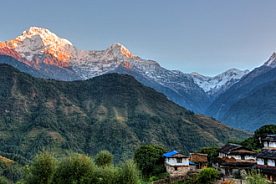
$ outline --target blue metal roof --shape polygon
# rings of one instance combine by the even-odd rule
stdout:
[[[163,158],[164,157],[168,158],[171,157],[176,154],[179,153],[178,151],[174,150],[163,154]]]

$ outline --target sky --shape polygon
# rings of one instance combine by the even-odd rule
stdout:
[[[0,0],[0,42],[14,38],[25,30],[32,26],[43,27],[72,42],[77,48],[88,50],[102,50],[114,43],[122,43],[133,53],[145,59],[151,59],[157,61],[162,66],[168,69],[180,70],[186,73],[197,72],[206,75],[213,76],[230,68],[247,69],[252,69],[263,64],[276,49],[276,15],[275,10],[276,0],[204,0],[46,0]]]

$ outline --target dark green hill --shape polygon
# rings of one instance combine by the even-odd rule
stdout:
[[[110,151],[119,159],[130,156],[137,147],[141,144],[149,143],[160,144],[172,149],[173,148],[193,150],[206,146],[223,144],[230,139],[237,139],[247,137],[246,133],[225,126],[207,117],[194,114],[168,100],[164,95],[144,86],[128,75],[111,74],[105,75],[86,81],[62,82],[35,78],[20,72],[9,65],[0,65],[0,154],[28,160],[38,151],[44,149],[50,149],[55,152],[64,153],[71,150],[91,154],[97,153],[99,150],[106,149]]]

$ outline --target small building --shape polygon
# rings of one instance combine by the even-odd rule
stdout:
[[[257,164],[256,168],[260,170],[262,174],[263,174],[271,181],[276,181],[276,164],[275,166],[276,158],[276,150],[263,149],[262,152],[257,155]]]
[[[190,160],[190,162],[194,163],[196,167],[196,169],[200,169],[204,168],[208,166],[208,156],[207,154],[197,153],[191,153]]]
[[[189,163],[189,157],[182,154],[175,150],[173,150],[173,151],[162,154],[165,159],[165,163],[166,171],[171,175],[186,175],[189,170],[190,170]]]
[[[241,146],[242,145],[234,144],[226,144],[226,145],[222,147],[219,151],[219,155],[214,166],[220,170],[223,174],[227,176],[240,175],[240,174],[242,170],[247,172],[254,168],[256,164],[256,153]]]
[[[276,181],[276,135],[274,134],[269,134],[260,140],[263,142],[263,147],[262,151],[258,154],[257,155],[257,164],[256,168],[260,170],[262,174],[263,174],[271,181]]]
[[[226,157],[231,158],[235,158],[237,160],[248,160],[252,161],[252,160],[256,161],[256,153],[241,146],[242,145],[234,144],[226,144],[226,145],[222,147],[219,151],[219,158],[223,158]]]
[[[263,149],[276,149],[276,134],[268,134],[268,135],[261,139],[261,140],[263,144]]]

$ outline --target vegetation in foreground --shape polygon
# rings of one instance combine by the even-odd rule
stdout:
[[[28,164],[23,166],[13,161],[3,157],[0,157],[1,168],[0,169],[0,184],[10,184],[14,183],[21,184],[143,184],[150,183],[157,180],[167,178],[168,176],[165,169],[162,154],[167,150],[161,146],[155,145],[143,145],[137,149],[134,155],[134,160],[128,160],[116,165],[113,161],[113,155],[109,152],[104,150],[100,152],[92,158],[83,154],[74,153],[67,156],[59,155],[58,156],[48,152],[43,152],[35,156],[35,158]],[[188,174],[188,178],[181,182],[177,182],[177,184],[211,184],[215,182],[220,178],[220,173],[215,169],[210,167],[201,170],[199,173],[194,173]],[[252,172],[248,175],[245,178],[248,184],[266,184],[266,179],[259,173]],[[213,148],[206,148],[201,151],[210,154],[210,159],[213,159],[217,153],[217,149]],[[224,181],[227,183],[232,181]]]
[[[246,182],[249,184],[269,184],[269,183],[263,175],[257,172],[254,172],[254,171],[250,173],[246,178]]]
[[[17,163],[4,157],[0,161],[1,165],[0,172],[0,184],[7,184],[11,183],[24,184],[90,184],[131,184],[146,183],[160,179],[168,176],[165,170],[162,154],[167,150],[161,146],[155,145],[144,145],[135,151],[134,160],[128,160],[114,165],[113,156],[110,152],[105,150],[101,151],[92,158],[87,155],[76,153],[69,154],[68,156],[60,155],[55,155],[52,153],[45,151],[38,154],[34,158],[30,163],[25,165]]]
[[[113,164],[112,159],[113,156],[107,151],[102,151],[96,155],[95,161],[90,157],[86,155],[80,154],[75,153],[65,157],[61,158],[57,158],[48,152],[43,152],[39,154],[35,157],[31,163],[23,167],[20,179],[15,183],[20,184],[119,184],[136,184],[141,183],[141,176],[136,164],[133,160],[128,160],[116,166]],[[3,177],[3,175],[0,179],[0,184],[7,184],[12,183],[11,178]]]

